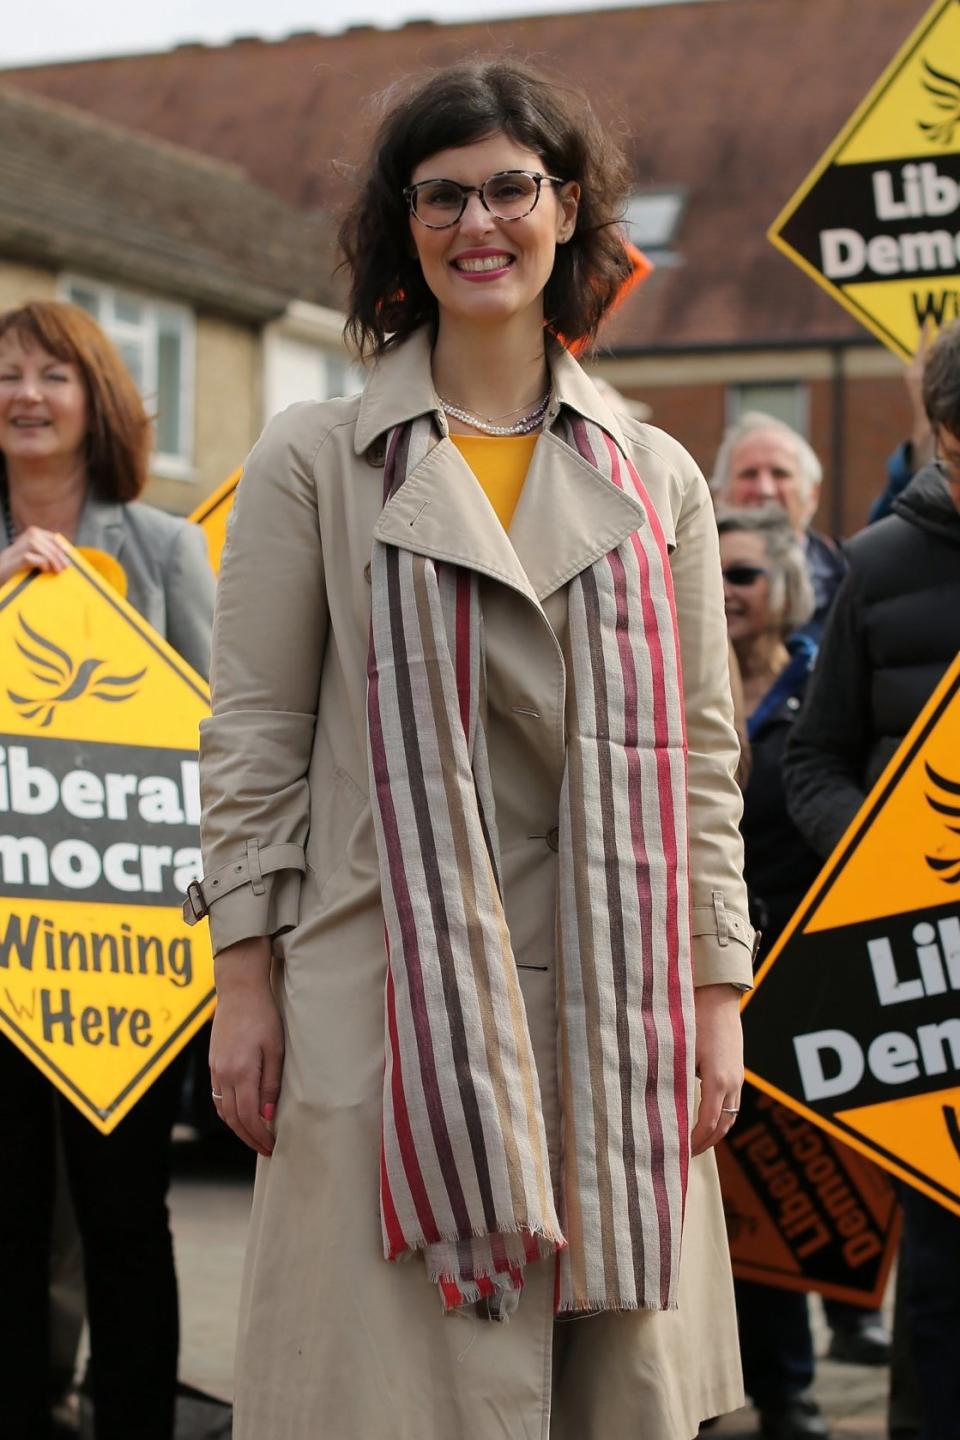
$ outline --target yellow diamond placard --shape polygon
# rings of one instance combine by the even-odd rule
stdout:
[[[199,721],[210,711],[207,685],[76,551],[67,546],[69,566],[58,576],[33,573],[13,577],[0,591],[0,1029],[104,1133],[110,1133],[214,1010],[212,955],[207,934],[185,926],[180,909],[186,885],[200,877],[198,750]]]
[[[226,541],[227,527],[237,488],[242,477],[242,469],[237,469],[203,502],[188,517],[190,521],[199,525],[204,531],[207,541],[211,566],[215,575],[219,574],[223,549]]]
[[[902,359],[914,355],[924,326],[938,327],[960,317],[960,0],[936,0],[831,146],[768,231],[770,240]]]
[[[960,659],[958,655],[853,821],[761,969],[743,1014],[748,1077],[758,1088],[960,1215]]]

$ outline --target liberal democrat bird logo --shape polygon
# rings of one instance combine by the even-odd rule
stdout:
[[[146,667],[131,675],[120,676],[101,673],[106,662],[97,658],[87,658],[76,664],[69,653],[31,627],[19,612],[18,619],[27,644],[20,638],[15,640],[16,647],[30,663],[33,678],[50,689],[48,693],[30,697],[8,689],[7,694],[24,719],[36,719],[41,729],[49,726],[60,705],[89,696],[105,702],[118,703],[131,699],[137,692],[137,683],[146,675]]]
[[[926,795],[928,805],[938,814],[946,817],[946,828],[951,834],[960,836],[960,824],[948,821],[960,822],[960,783],[941,775],[925,762],[926,775],[935,788],[935,793]],[[926,863],[945,884],[954,885],[960,883],[960,853],[950,856],[925,856]],[[956,848],[960,852],[960,843]]]
[[[941,117],[928,122],[918,121],[918,126],[932,142],[952,145],[955,131],[960,122],[960,79],[935,68],[925,58],[922,62],[925,77],[922,82],[923,88],[932,99],[934,109],[941,112]]]

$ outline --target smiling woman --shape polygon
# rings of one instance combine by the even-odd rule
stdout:
[[[592,337],[629,267],[620,226],[625,163],[583,98],[516,62],[480,61],[419,78],[393,95],[341,235],[352,282],[348,329],[375,364],[362,397],[295,407],[270,427],[245,467],[219,590],[213,714],[201,747],[205,878],[192,890],[212,926],[219,1000],[211,1051],[212,1088],[223,1120],[261,1154],[236,1372],[236,1440],[376,1435],[379,1440],[486,1440],[550,1434],[553,1440],[691,1440],[701,1421],[741,1399],[722,1209],[712,1148],[735,1120],[742,1078],[737,995],[750,979],[751,933],[740,869],[736,767],[716,533],[706,483],[677,442],[611,410],[558,338]]]
[[[625,160],[603,131],[587,102],[569,87],[555,87],[556,104],[544,103],[551,83],[542,77],[525,89],[520,78],[532,72],[503,64],[488,68],[486,84],[468,83],[454,104],[447,71],[411,83],[400,94],[373,141],[366,182],[341,227],[340,240],[351,271],[350,330],[361,349],[375,353],[398,344],[426,322],[436,326],[438,299],[427,280],[420,248],[432,219],[422,217],[423,180],[454,181],[459,219],[499,245],[509,266],[515,245],[524,245],[527,218],[536,219],[540,234],[553,230],[553,244],[570,242],[568,250],[554,254],[541,280],[544,315],[550,328],[571,338],[591,336],[630,270],[620,227],[628,184]],[[522,209],[514,175],[509,200],[501,170],[527,171],[540,178],[522,186]],[[453,241],[460,253],[471,248],[465,237],[454,233],[446,216],[444,250]],[[459,149],[458,163],[471,172],[455,173],[443,162]],[[588,175],[591,184],[582,188],[578,178]],[[479,259],[489,265],[481,243]],[[478,188],[491,181],[489,194]],[[453,204],[449,191],[443,204]]]
[[[0,1186],[0,1318],[9,1342],[0,1348],[2,1432],[12,1440],[49,1434],[48,1318],[51,1227],[57,1148],[61,1142],[85,1253],[97,1436],[107,1440],[171,1440],[177,1364],[176,1280],[166,1208],[167,1150],[184,1067],[175,1061],[108,1138],[101,1135],[6,1038],[0,1035],[0,1085],[11,1100],[0,1115],[0,1145],[11,1182]],[[104,570],[122,579],[129,602],[198,670],[207,671],[213,584],[202,531],[137,501],[146,480],[151,428],[139,394],[113,345],[84,310],[58,302],[37,301],[0,314],[0,582],[31,569],[56,575],[68,564],[61,537],[102,556]],[[0,835],[0,887],[7,896],[29,893],[39,908],[28,926],[29,944],[52,941],[54,923],[41,920],[41,906],[72,892],[91,897],[101,884],[130,900],[134,891],[172,892],[196,858],[195,834],[185,822],[179,845],[134,846],[114,833],[91,845],[90,828],[104,802],[107,819],[123,824],[133,775],[106,775],[104,785],[75,764],[61,784],[24,746],[0,747],[0,812],[27,810],[50,828],[43,838]],[[71,674],[66,653],[56,648],[59,671],[47,652],[40,664],[55,672],[60,689],[46,701],[68,703],[93,676],[100,661],[85,661]],[[0,964],[7,963],[14,934],[9,926],[0,947]],[[60,806],[83,823],[74,839]],[[184,809],[196,775],[183,773]],[[29,645],[47,644],[40,634],[27,634]]]

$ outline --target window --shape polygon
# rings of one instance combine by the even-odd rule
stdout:
[[[308,399],[323,399],[354,394],[362,388],[365,376],[361,368],[352,364],[343,348],[335,349],[279,331],[269,334],[265,352],[265,418],[269,418],[292,403]]]
[[[193,443],[193,382],[195,337],[193,315],[186,307],[169,304],[78,277],[66,276],[61,283],[63,297],[90,312],[116,346],[137,385],[154,420],[155,452],[152,467],[156,472],[178,478],[192,478]]]
[[[679,257],[671,249],[685,205],[685,193],[679,188],[665,189],[634,190],[628,201],[625,214],[625,226],[629,239],[653,261],[659,265],[679,263]]]
[[[809,418],[808,390],[802,382],[783,382],[749,382],[729,386],[727,393],[727,414],[728,424],[733,424],[745,413],[757,411],[770,415],[788,425],[802,435],[808,438]]]

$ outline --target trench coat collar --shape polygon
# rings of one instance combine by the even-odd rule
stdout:
[[[445,435],[447,427],[431,377],[431,332],[425,327],[417,331],[403,344],[380,359],[372,371],[362,394],[354,441],[357,455],[365,453],[374,441],[396,426],[427,413],[433,413],[440,431]],[[603,427],[622,445],[623,439],[618,421],[584,371],[564,347],[552,340],[547,344],[547,357],[551,375],[553,398],[544,424],[548,429],[562,406],[566,407]]]
[[[572,578],[619,545],[646,521],[642,505],[617,487],[548,428],[563,406],[596,423],[623,445],[618,421],[576,361],[558,345],[548,351],[554,393],[543,433],[539,436],[509,533],[505,532],[474,474],[451,439],[431,381],[429,333],[421,331],[378,364],[362,397],[355,441],[356,453],[362,453],[387,430],[426,413],[433,413],[440,437],[385,506],[374,529],[377,540],[476,570],[514,588],[538,605]]]

